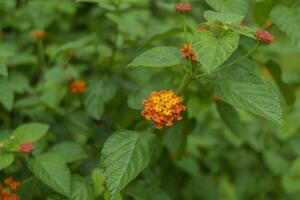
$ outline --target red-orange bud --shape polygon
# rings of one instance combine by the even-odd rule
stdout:
[[[263,44],[270,44],[274,41],[275,37],[268,32],[269,31],[263,30],[257,30],[256,32],[256,36],[257,40]]]

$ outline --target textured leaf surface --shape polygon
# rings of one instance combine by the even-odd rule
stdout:
[[[65,161],[65,162],[69,163],[87,158],[88,156],[80,144],[73,142],[63,142],[53,146],[50,150],[50,151],[56,153],[56,154],[61,156]]]
[[[46,153],[36,158],[36,160],[30,160],[29,163],[29,169],[33,172],[36,177],[40,179],[43,183],[47,185],[57,192],[68,197],[70,197],[71,191],[71,178],[70,171],[61,157],[53,153]]]
[[[9,111],[13,108],[14,98],[14,93],[12,88],[9,82],[5,79],[0,79],[0,102],[3,106],[3,107]]]
[[[296,47],[299,52],[300,50],[300,4],[299,2],[289,8],[289,7],[282,5],[277,6],[272,10],[271,14],[271,18],[274,23],[278,26],[281,31],[285,32],[291,41],[292,44]]]
[[[207,31],[203,31],[201,32],[196,34],[193,41],[193,47],[195,51],[195,53],[199,59],[200,62],[208,73],[211,72],[218,67],[223,64],[238,47],[239,43],[239,36],[237,33],[229,32],[225,32],[221,34],[218,38],[211,32]]]
[[[34,142],[38,140],[46,134],[49,128],[49,126],[45,124],[37,123],[28,123],[30,124],[26,124],[22,125],[15,129],[13,133],[12,134],[15,138],[16,142],[19,144],[27,142]]]
[[[167,47],[161,46],[163,47],[155,47],[146,51],[134,59],[128,66],[133,67],[170,67],[178,65],[181,63],[182,53],[181,55],[180,49],[173,47]]]
[[[103,80],[94,81],[90,83],[84,96],[84,104],[89,114],[94,118],[99,120],[103,114],[104,110],[105,103],[112,99],[115,94],[116,90],[116,88],[114,84],[106,79],[101,79]]]
[[[243,16],[239,14],[232,13],[220,12],[213,11],[207,10],[209,11],[205,11],[204,14],[205,19],[209,22],[214,22],[218,21],[224,23],[234,23],[238,24],[241,23],[244,17],[245,16]]]
[[[282,112],[279,98],[275,90],[272,88],[254,73],[248,69],[243,65],[251,65],[250,61],[248,62],[244,61],[239,63],[235,66],[221,72],[216,83],[215,88],[215,94],[219,96],[223,100],[228,103],[239,108],[246,110],[253,113],[269,119],[279,124],[283,123],[282,122]]]
[[[102,165],[104,169],[104,174],[106,178],[106,184],[111,194],[113,200],[115,195],[119,192],[133,179],[149,164],[153,152],[155,141],[155,135],[148,133],[140,133],[133,131],[129,131],[119,131],[110,136],[104,145],[102,152]]]
[[[278,87],[285,100],[288,105],[292,105],[295,103],[296,99],[295,93],[291,86],[292,85],[290,85],[283,81],[282,74],[281,66],[277,63],[273,61],[269,61],[266,63],[266,67],[272,76]]]
[[[14,159],[14,155],[12,154],[4,154],[0,153],[0,170],[1,170],[9,166],[13,163]]]
[[[249,4],[249,0],[206,0],[207,4],[208,4],[213,8],[218,11],[240,14],[240,15],[244,16],[246,15]]]
[[[240,119],[238,112],[230,105],[226,103],[221,101],[217,101],[216,103],[217,109],[220,115],[224,122],[233,133],[238,136],[242,134],[245,130],[244,131],[243,125]]]

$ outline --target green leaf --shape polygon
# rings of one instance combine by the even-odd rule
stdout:
[[[3,62],[0,62],[0,76],[4,76],[4,77],[8,75],[8,73],[7,68]]]
[[[288,7],[283,5],[279,5],[274,8],[271,12],[271,18],[273,22],[277,25],[280,30],[286,33],[289,38],[291,42],[297,49],[297,51],[300,51],[300,25],[299,27],[300,21],[300,4],[299,2],[290,7]]]
[[[63,142],[58,144],[57,144],[50,149],[49,151],[61,156],[65,161],[67,163],[69,163],[80,160],[85,159],[89,156],[88,155],[84,150],[80,144],[73,142]]]
[[[295,93],[290,85],[286,83],[282,80],[282,72],[281,68],[279,64],[271,60],[266,63],[265,67],[268,69],[277,85],[287,104],[289,105],[293,105],[295,103],[296,99]]]
[[[231,32],[222,32],[219,37],[216,37],[212,32],[208,31],[203,31],[196,34],[193,40],[193,46],[195,53],[198,58],[200,62],[208,73],[213,71],[218,67],[223,64],[238,47],[239,43],[239,36],[237,33]]]
[[[205,11],[204,14],[205,19],[209,22],[219,22],[231,24],[231,23],[236,24],[240,24],[244,18],[245,17],[239,14],[231,13],[219,12],[208,10],[209,11]]]
[[[79,39],[69,42],[63,45],[54,52],[53,55],[52,59],[53,59],[60,54],[63,53],[67,52],[71,50],[75,50],[79,51],[87,46],[91,44],[95,41],[95,37],[91,36],[87,36],[89,37],[83,37]]]
[[[280,153],[269,150],[264,152],[263,153],[263,157],[265,162],[267,166],[274,175],[281,175],[288,171],[289,167],[289,163]]]
[[[13,107],[14,99],[14,93],[12,88],[10,84],[6,79],[1,79],[0,77],[0,91],[1,93],[0,98],[0,102],[6,110],[11,111]]]
[[[65,196],[70,197],[71,193],[71,178],[70,171],[66,165],[64,161],[60,156],[53,153],[45,153],[34,160],[30,160],[28,164],[29,164],[29,168],[32,172],[38,178],[45,184],[57,192]]]
[[[22,94],[31,90],[28,77],[26,77],[26,75],[14,73],[15,74],[11,74],[10,78],[9,76],[9,81],[12,89],[15,93]]]
[[[95,195],[97,196],[101,195],[104,191],[105,189],[104,185],[105,177],[101,169],[94,169],[92,172],[92,178],[94,187]]]
[[[299,176],[300,166],[300,158],[298,158],[294,160],[291,165],[290,170],[286,172],[286,174],[282,177],[282,181],[283,187],[287,193],[293,193],[297,191],[300,191],[300,180]]]
[[[230,105],[225,102],[220,101],[216,101],[216,103],[217,109],[220,115],[224,122],[228,127],[236,136],[239,136],[246,131],[244,129],[238,113],[231,105]]]
[[[98,120],[100,119],[104,111],[104,108],[105,104],[113,98],[116,92],[116,87],[110,80],[106,79],[104,79],[100,80],[94,81],[89,84],[84,96],[84,104],[89,114],[94,118]]]
[[[57,107],[64,97],[67,91],[65,85],[63,84],[65,79],[64,79],[67,74],[66,73],[65,69],[61,67],[53,67],[46,73],[44,86],[43,89],[43,93],[41,97],[41,101],[51,108],[55,109]]]
[[[0,170],[1,170],[8,167],[13,163],[14,159],[14,155],[9,153],[9,154],[0,153]]]
[[[29,123],[20,126],[13,131],[12,136],[14,137],[17,144],[20,144],[28,142],[34,142],[38,140],[46,134],[49,128],[49,126],[45,124],[37,123]]]
[[[94,199],[92,191],[92,189],[82,177],[78,176],[74,176],[73,178],[72,176],[72,191],[71,200],[89,200]]]
[[[239,14],[240,15],[245,16],[247,12],[249,4],[249,0],[205,0],[207,4],[208,4],[213,8],[218,11],[226,12],[231,13]]]
[[[183,126],[180,124],[176,124],[172,127],[170,127],[166,133],[163,138],[163,143],[167,148],[171,157],[172,160],[178,160],[182,158],[185,153],[187,141],[187,135],[183,129]]]
[[[221,98],[224,101],[234,106],[248,111],[266,118],[271,120],[279,124],[283,123],[282,122],[282,112],[281,107],[280,100],[276,91],[267,84],[259,77],[253,72],[249,69],[247,69],[248,66],[252,66],[250,61],[245,60],[228,69],[222,71],[219,75],[217,80],[215,84],[215,94]]]
[[[119,131],[110,136],[107,141],[106,141],[102,150],[102,157],[101,162],[104,169],[104,174],[106,178],[106,184],[108,189],[112,196],[112,199],[114,199],[115,195],[119,192],[132,180],[150,163],[151,157],[154,150],[155,140],[155,135],[150,133],[140,133],[133,131],[126,130],[124,131]]]
[[[58,85],[50,85],[52,86],[47,86],[44,90],[44,92],[42,96],[41,97],[41,101],[51,108],[56,108],[62,100],[64,97],[67,91],[65,90],[67,89]]]
[[[180,65],[182,61],[182,55],[180,49],[173,47],[168,47],[162,46],[160,47],[155,47],[146,51],[134,59],[128,66],[133,67],[155,67],[153,68],[160,67],[170,67],[178,65]]]
[[[132,197],[135,200],[171,200],[171,199],[165,191],[164,191],[159,187],[154,184],[156,183],[148,183],[140,181],[135,184],[131,185],[126,189],[125,193]]]
[[[256,39],[255,32],[256,31],[251,28],[246,26],[240,25],[235,25],[237,26],[233,26],[233,31],[241,35],[254,39]]]

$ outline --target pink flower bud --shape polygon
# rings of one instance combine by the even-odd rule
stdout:
[[[180,13],[187,13],[191,10],[190,3],[179,3],[177,4],[176,5],[176,10]]]
[[[33,148],[33,146],[32,142],[29,142],[21,144],[19,146],[19,152],[22,153],[26,154],[32,152]]]
[[[261,42],[263,44],[270,44],[274,41],[275,37],[271,35],[268,31],[262,30],[257,30],[256,32],[256,36],[257,40]]]

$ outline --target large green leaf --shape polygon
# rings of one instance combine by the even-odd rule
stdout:
[[[283,5],[279,5],[274,8],[271,13],[271,18],[274,23],[278,26],[281,31],[285,32],[291,41],[292,44],[296,47],[299,52],[300,50],[300,4],[299,2],[293,5],[294,6],[288,7]]]
[[[101,162],[104,169],[104,174],[106,178],[106,184],[112,196],[112,199],[114,199],[115,195],[119,192],[133,179],[150,163],[151,157],[154,149],[155,141],[155,135],[148,133],[137,133],[139,132],[124,130],[126,131],[119,131],[110,136],[107,141],[106,141],[102,150],[102,157]]]
[[[288,84],[283,81],[282,74],[281,66],[277,63],[271,60],[266,63],[266,69],[268,69],[273,78],[277,85],[281,93],[285,100],[288,105],[292,105],[295,103],[296,99],[295,93],[292,88],[291,85]]]
[[[91,186],[84,180],[85,179],[79,176],[75,176],[73,177],[72,178],[72,189],[71,200],[89,200],[94,199],[92,191],[93,191]]]
[[[218,11],[240,14],[240,15],[245,16],[247,12],[249,3],[249,0],[205,0],[207,4],[208,4],[213,8]]]
[[[0,94],[1,92],[0,98],[0,102],[3,106],[3,107],[9,111],[12,110],[14,101],[14,93],[12,88],[10,84],[6,79],[1,79],[0,77]]]
[[[87,90],[85,93],[84,98],[84,104],[89,114],[94,118],[99,120],[103,114],[104,110],[105,103],[112,99],[115,94],[116,90],[115,86],[110,80],[106,79],[101,79],[103,80],[92,81],[94,82],[89,83]]]
[[[68,197],[70,197],[71,193],[71,178],[70,171],[66,165],[64,161],[60,156],[53,153],[45,153],[34,160],[30,160],[29,163],[29,168],[36,177],[40,179],[43,183],[47,185],[57,192]]]
[[[84,150],[80,144],[73,142],[64,142],[57,144],[50,149],[49,151],[56,153],[56,154],[61,156],[65,161],[65,162],[69,163],[87,158],[88,156],[88,155]]]
[[[14,159],[14,155],[12,154],[10,154],[0,153],[0,170],[1,170],[9,166],[13,163]]]
[[[208,31],[203,31],[196,34],[193,40],[193,47],[198,58],[200,62],[208,73],[213,71],[218,67],[223,64],[238,47],[239,43],[239,34],[232,32],[224,32],[220,33],[219,37],[215,36],[212,32]]]
[[[205,19],[209,22],[219,22],[217,21],[224,23],[231,23],[240,24],[245,16],[241,16],[243,15],[233,13],[219,12],[208,10],[209,11],[205,11],[204,14]]]
[[[180,49],[173,47],[168,47],[163,46],[159,47],[155,47],[146,51],[134,59],[128,66],[135,67],[170,67],[174,66],[179,65],[181,64],[182,56]]]
[[[20,126],[13,131],[12,136],[14,136],[15,140],[15,142],[19,144],[27,142],[34,142],[38,140],[46,134],[49,128],[49,126],[45,124],[37,123],[29,123]]]
[[[274,89],[267,84],[253,72],[249,69],[247,69],[247,66],[251,66],[251,61],[245,60],[239,63],[235,66],[221,72],[218,77],[215,86],[214,90],[216,95],[220,96],[221,99],[230,104],[237,107],[269,119],[279,124],[283,123],[282,122],[282,113],[280,101],[278,95]]]
[[[236,136],[240,136],[245,131],[243,127],[243,125],[240,119],[238,112],[230,105],[222,101],[216,101],[216,103],[217,109],[220,115],[224,122],[228,127]]]

